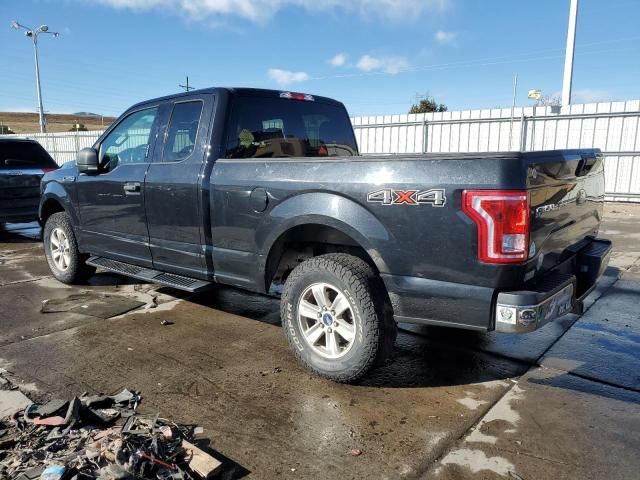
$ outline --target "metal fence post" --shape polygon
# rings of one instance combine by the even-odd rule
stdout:
[[[526,118],[524,114],[524,109],[523,107],[521,114],[521,119],[520,124],[521,122],[520,143],[520,151],[524,152],[525,150],[526,152],[526,129],[527,127],[526,122]]]
[[[422,153],[427,153],[428,139],[428,128],[426,118],[425,118],[422,123],[423,127],[423,144]]]

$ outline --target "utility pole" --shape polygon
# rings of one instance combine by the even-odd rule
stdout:
[[[565,61],[562,94],[562,105],[570,105],[571,101],[574,56],[578,7],[579,0],[570,0],[569,22],[567,36],[567,40],[565,56]]]
[[[25,35],[32,40],[34,49],[37,95],[39,114],[40,133],[46,133],[46,121],[44,113],[41,88],[38,51],[38,36],[41,34],[51,34],[55,37],[59,36],[59,32],[49,32],[49,27],[45,24],[41,25],[37,30],[23,25],[14,20],[11,23],[11,27],[17,30],[22,28],[26,30]]]
[[[190,77],[186,76],[186,85],[179,84],[179,87],[185,89],[187,93],[191,90],[193,90],[196,88],[189,85],[189,78]]]

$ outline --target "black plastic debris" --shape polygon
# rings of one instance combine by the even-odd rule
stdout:
[[[69,400],[52,400],[41,405],[32,404],[7,419],[0,419],[0,480],[10,479],[29,480],[77,480],[92,479],[109,480],[137,478],[163,480],[192,480],[208,478],[218,474],[223,464],[196,445],[202,434],[202,428],[191,425],[180,425],[156,415],[139,414],[136,410],[142,399],[141,393],[126,389],[115,395],[82,395]]]

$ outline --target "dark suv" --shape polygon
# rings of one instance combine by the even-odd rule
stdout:
[[[40,197],[40,182],[43,175],[48,172],[58,168],[57,164],[42,146],[34,140],[0,138],[0,223],[11,222],[30,222],[38,219],[38,209]]]

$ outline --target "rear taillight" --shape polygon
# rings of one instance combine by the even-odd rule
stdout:
[[[529,246],[529,204],[527,191],[497,190],[467,190],[462,193],[462,208],[465,214],[471,218],[477,226],[478,244],[478,259],[483,262],[490,263],[514,263],[521,262],[527,259]]]
[[[281,92],[280,94],[280,98],[284,98],[288,99],[304,101],[315,101],[315,99],[312,95],[300,93],[286,92]]]
[[[58,168],[56,167],[44,167],[42,169],[45,174],[56,170]]]

